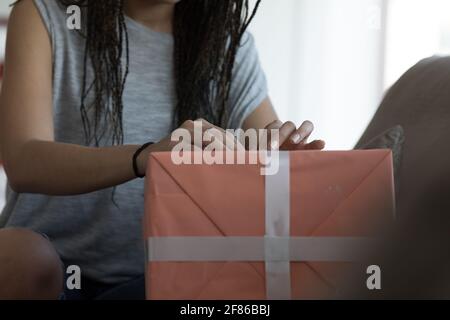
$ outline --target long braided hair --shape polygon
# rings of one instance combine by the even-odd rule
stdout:
[[[244,33],[255,15],[261,0],[257,0],[252,9],[248,0],[182,0],[175,4],[173,24],[174,50],[173,54],[175,86],[177,102],[174,115],[173,124],[175,128],[187,120],[194,120],[201,117],[217,125],[222,125],[226,119],[226,105],[228,101],[235,59]],[[124,10],[124,0],[56,0],[65,8],[70,5],[79,5],[86,16],[82,33],[86,40],[83,85],[83,95],[81,99],[80,108],[87,144],[99,145],[100,140],[106,136],[111,138],[113,144],[122,144],[124,140],[123,123],[123,94],[129,66],[128,38]],[[88,68],[92,68],[93,79],[88,80]],[[94,100],[88,102],[87,96],[93,91]]]

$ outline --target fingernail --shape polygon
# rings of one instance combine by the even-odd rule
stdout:
[[[300,134],[295,134],[291,139],[294,144],[299,144],[301,142],[302,138]]]

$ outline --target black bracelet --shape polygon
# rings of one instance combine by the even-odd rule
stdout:
[[[137,179],[138,178],[145,178],[145,174],[141,175],[139,172],[137,163],[137,159],[142,152],[151,145],[155,144],[153,142],[149,142],[143,145],[134,153],[132,162],[134,173]]]

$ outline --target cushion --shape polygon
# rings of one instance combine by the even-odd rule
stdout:
[[[403,145],[405,140],[403,126],[398,125],[388,130],[377,136],[359,148],[363,150],[378,149],[391,149],[393,153],[393,161],[395,182],[396,194],[398,195],[399,191],[400,181],[400,175],[399,177],[401,166]]]

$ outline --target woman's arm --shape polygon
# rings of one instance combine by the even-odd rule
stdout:
[[[22,193],[36,193],[52,195],[70,195],[83,194],[118,185],[135,178],[132,162],[132,158],[139,146],[134,145],[100,148],[92,148],[54,142],[52,94],[52,57],[50,39],[32,0],[23,0],[14,7],[10,17],[7,41],[5,75],[0,101],[0,148],[10,185],[16,191]],[[149,153],[159,151],[170,151],[178,142],[171,141],[171,136],[147,148],[138,158],[138,173],[145,173]],[[193,121],[188,121],[181,127],[193,134],[194,126]],[[207,130],[214,127],[203,120],[202,130]],[[188,150],[192,145],[184,147]]]
[[[52,95],[52,61],[51,46],[48,34],[32,1],[24,0],[15,6],[10,17],[7,40],[5,72],[0,102],[0,142],[2,158],[11,187],[17,192],[38,193],[54,195],[69,195],[86,193],[120,184],[135,178],[131,163],[132,156],[139,146],[124,146],[98,149],[58,143],[54,142]]]

